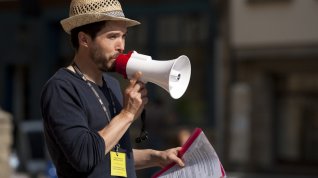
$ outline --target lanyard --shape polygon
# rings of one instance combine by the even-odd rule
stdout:
[[[91,84],[80,70],[74,61],[73,65],[72,65],[76,73],[80,75],[81,77],[87,84],[91,89],[95,95],[103,109],[108,120],[109,123],[111,118],[109,112],[106,108],[104,104],[99,95],[95,89]],[[138,143],[142,142],[143,140],[147,140],[148,138],[148,133],[145,129],[145,111],[144,109],[141,115],[142,125],[141,131],[139,137],[136,138],[135,142]],[[114,100],[109,88],[105,82],[106,86],[106,87],[111,99],[113,109],[113,113],[115,114],[117,113],[116,110]],[[117,152],[118,154],[118,150],[120,146],[119,143],[115,146],[116,153]]]
[[[72,66],[77,74],[79,74],[81,77],[87,84],[93,92],[98,100],[107,118],[109,123],[110,123],[111,117],[110,117],[111,115],[104,104],[101,98],[95,89],[84,75],[80,70],[78,66],[77,66],[75,62],[74,62]],[[116,115],[117,111],[116,109],[114,100],[109,88],[106,82],[105,83],[107,90],[108,93],[111,99],[111,103],[113,110],[114,115]],[[115,148],[117,154],[120,146],[120,145],[118,142],[115,147]]]
[[[81,77],[87,84],[93,92],[98,100],[108,120],[109,123],[111,118],[110,115],[111,117],[111,115],[104,104],[101,98],[95,89],[84,75],[80,70],[78,66],[77,66],[75,62],[73,65],[74,70],[75,68],[76,73],[80,75]],[[116,114],[116,112],[115,103],[112,95],[109,88],[105,82],[106,86],[106,87],[111,99],[113,111],[114,114]]]

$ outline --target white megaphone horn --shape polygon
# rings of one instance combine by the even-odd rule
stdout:
[[[172,98],[177,99],[181,97],[185,92],[188,86],[190,80],[191,72],[191,66],[189,58],[187,56],[183,55],[175,59],[166,61],[162,61],[152,60],[151,56],[140,54],[135,51],[133,51],[126,54],[121,54],[116,58],[115,65],[115,70],[126,78],[130,78],[138,71],[142,72],[142,75],[140,79],[143,83],[149,82],[153,83],[165,89],[170,94]]]

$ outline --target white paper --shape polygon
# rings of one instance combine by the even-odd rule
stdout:
[[[224,170],[214,149],[203,132],[201,131],[199,135],[194,141],[182,157],[185,163],[185,167],[181,168],[179,165],[175,165],[163,173],[158,177],[162,178],[178,178],[176,177],[183,178],[215,178],[226,177]]]

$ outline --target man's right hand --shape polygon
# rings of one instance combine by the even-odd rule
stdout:
[[[124,104],[123,111],[127,113],[127,114],[131,114],[134,116],[134,120],[139,117],[145,105],[147,104],[148,100],[147,94],[147,90],[144,83],[139,81],[140,78],[142,74],[141,72],[136,72],[130,80],[130,82],[126,89],[125,88],[124,97]]]

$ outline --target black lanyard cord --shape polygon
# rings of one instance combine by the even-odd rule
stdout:
[[[141,114],[141,122],[142,126],[141,131],[139,137],[138,136],[135,140],[136,143],[141,143],[143,141],[148,139],[148,132],[146,130],[146,124],[145,119],[146,121],[146,110],[143,110]]]
[[[94,93],[102,108],[108,120],[109,123],[111,119],[111,115],[104,104],[101,98],[95,89],[84,75],[80,70],[78,66],[77,67],[76,63],[73,63],[73,67],[77,74],[79,74],[81,77],[87,84],[93,92]],[[116,114],[116,112],[115,103],[109,88],[108,87],[106,83],[105,83],[109,94],[111,99],[111,102],[114,114]]]
[[[74,61],[73,65],[72,65],[76,73],[80,75],[81,77],[87,84],[93,92],[98,100],[107,118],[109,123],[110,123],[111,117],[110,117],[111,115],[104,104],[101,98],[95,89],[84,75],[80,70],[78,66],[77,66],[75,62]],[[113,111],[113,112],[115,116],[117,112],[116,110],[115,103],[111,92],[110,91],[109,86],[108,88],[106,81],[105,84],[108,92],[111,99]],[[118,155],[118,151],[120,147],[120,145],[121,144],[117,143],[114,148],[114,149]]]

